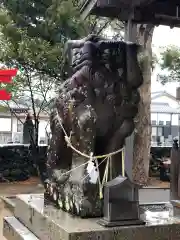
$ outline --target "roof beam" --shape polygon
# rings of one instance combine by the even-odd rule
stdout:
[[[133,10],[133,15],[132,22],[139,24],[148,24],[150,23],[156,25],[167,25],[171,27],[180,27],[180,2],[177,0],[163,0],[165,1],[159,0],[84,0],[82,6],[80,10],[81,14],[81,17],[83,20],[90,14],[98,16],[113,18],[117,18],[121,21],[125,21],[127,22],[131,15]]]
[[[97,0],[86,0],[84,4],[82,6],[80,10],[81,15],[81,19],[83,20],[87,18],[87,17],[91,12],[92,10],[95,6],[97,2]]]
[[[82,5],[80,9],[81,17],[84,20],[91,12],[96,5],[100,7],[101,5],[101,7],[109,5],[117,5],[115,6],[120,7],[123,3],[123,5],[135,7],[136,6],[143,5],[147,4],[146,5],[151,3],[156,0],[133,0],[135,1],[129,0],[125,0],[127,1],[121,0],[85,0]]]

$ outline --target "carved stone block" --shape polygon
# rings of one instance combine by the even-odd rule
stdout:
[[[138,224],[143,224],[143,221],[139,220],[140,219],[139,210],[139,201],[136,189],[137,187],[129,181],[127,177],[125,177],[119,176],[107,183],[104,189],[104,218],[98,222],[101,224],[107,226],[112,226]]]

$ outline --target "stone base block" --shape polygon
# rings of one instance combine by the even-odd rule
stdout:
[[[109,222],[109,221],[103,218],[98,221],[96,222],[99,223],[101,225],[105,227],[114,227],[125,226],[140,225],[145,225],[145,222],[141,220],[133,220],[117,221],[113,221]]]
[[[179,218],[180,218],[180,200],[171,200],[171,202],[173,209],[173,216]]]
[[[4,224],[3,235],[7,238],[5,239],[12,240],[40,240],[31,232],[22,224],[14,217],[5,217],[4,220]]]
[[[38,194],[32,195],[21,195],[17,196],[18,200],[15,207],[15,217],[31,232],[38,238],[44,240],[85,240],[89,239],[94,240],[138,240],[142,239],[151,240],[153,239],[164,240],[180,239],[180,220],[174,218],[169,216],[169,212],[167,211],[156,212],[146,211],[141,214],[141,219],[145,221],[145,225],[134,225],[114,227],[105,227],[97,223],[100,219],[96,218],[84,219],[77,217],[71,215],[44,202],[44,195]],[[4,232],[7,228],[6,219],[4,219]],[[6,235],[8,240],[15,239],[10,238]]]

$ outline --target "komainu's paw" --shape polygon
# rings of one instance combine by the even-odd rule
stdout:
[[[71,174],[67,173],[66,174],[67,170],[60,169],[62,170],[54,170],[52,176],[53,181],[59,184],[63,184],[64,183],[69,179],[69,175]]]
[[[90,203],[90,201],[86,199],[83,199],[80,204],[80,215],[83,219],[84,216],[84,218],[89,216],[92,214],[93,206],[92,208],[92,203]]]

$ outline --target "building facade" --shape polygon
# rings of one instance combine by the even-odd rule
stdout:
[[[171,95],[166,92],[155,92],[157,93],[152,93],[151,104],[151,126],[152,124],[151,140],[152,146],[172,146],[172,139],[179,136],[179,115],[180,117],[179,103],[174,96]]]
[[[11,103],[8,108],[4,106],[0,105],[0,144],[13,143],[22,143],[23,139],[22,140],[23,134],[23,123],[25,120],[27,113],[30,112],[28,108],[23,105],[20,105],[16,106],[15,104]],[[49,126],[49,115],[42,112],[42,113],[39,114],[39,143],[42,143],[47,144],[48,139],[48,135],[50,131]]]
[[[179,123],[180,111],[180,107],[179,103],[174,96],[171,95],[166,92],[153,92],[151,95],[151,124],[152,128],[151,135],[151,142],[152,146],[172,146],[172,141],[174,137],[179,137],[180,130]],[[18,106],[13,103],[11,103],[8,109],[3,106],[0,106],[0,144],[5,144],[10,142],[17,143],[22,143],[23,129],[23,123],[29,109],[23,105],[18,105]],[[39,144],[42,143],[47,144],[48,140],[48,135],[50,134],[49,119],[49,115],[45,113],[41,112],[39,116]]]

